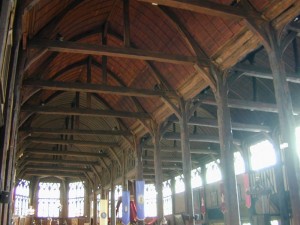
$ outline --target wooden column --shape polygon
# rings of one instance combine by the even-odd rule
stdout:
[[[92,225],[97,225],[98,216],[97,211],[98,213],[98,207],[99,207],[97,203],[97,184],[98,183],[94,182],[93,187],[93,221]],[[94,181],[96,181],[96,175],[94,178]]]
[[[155,183],[157,194],[157,214],[158,222],[160,223],[164,216],[163,201],[162,185],[163,181],[162,161],[161,160],[160,140],[160,131],[159,126],[157,123],[153,122],[153,129],[152,140],[154,148],[154,161],[155,179]]]
[[[62,189],[61,204],[62,208],[61,210],[60,217],[65,218],[63,219],[68,218],[68,196],[69,184],[68,180],[64,180],[63,182],[62,180]]]
[[[228,90],[226,78],[226,74],[220,71],[216,68],[213,68],[211,72],[212,72],[217,84],[217,88],[214,94],[216,99],[217,107],[218,124],[219,130],[219,135],[221,155],[221,162],[222,178],[224,186],[224,195],[225,205],[226,209],[224,214],[225,218],[225,225],[236,225],[240,224],[240,214],[238,200],[236,178],[234,168],[234,151],[232,131],[231,120],[230,113],[228,105],[228,95],[227,97]]]
[[[114,166],[112,169],[111,178],[111,221],[110,225],[116,225],[116,214],[115,197],[115,192],[114,175],[114,168],[115,170]]]
[[[267,48],[267,51],[272,72],[273,76],[273,82],[277,106],[278,110],[280,130],[280,144],[283,144],[287,146],[283,151],[285,156],[285,160],[287,179],[289,188],[292,212],[293,225],[299,225],[300,223],[300,173],[299,160],[298,155],[296,150],[295,129],[295,120],[293,115],[293,111],[292,102],[289,89],[288,84],[286,80],[286,75],[284,66],[284,62],[282,59],[282,47],[280,44],[280,40],[277,39],[278,35],[271,27],[268,31],[267,29],[270,41],[270,48]]]
[[[142,153],[141,140],[139,138],[135,138],[135,143],[136,159],[136,180],[142,180],[143,178],[143,168]]]
[[[0,22],[0,31],[1,29],[0,36],[0,61],[2,64],[3,60],[4,52],[6,44],[8,32],[8,28],[10,20],[10,15],[11,11],[12,3],[11,1],[2,1],[1,9]]]
[[[90,188],[90,184],[89,182],[85,182],[86,186],[85,184],[85,196],[84,201],[85,199],[84,204],[84,217],[85,215],[88,220],[89,222],[90,220],[90,214],[91,216],[90,207],[91,206],[90,203],[91,202],[90,199],[91,190]]]
[[[1,146],[3,147],[0,151],[2,150],[1,161],[2,166],[0,168],[1,175],[0,190],[12,191],[14,185],[15,179],[14,171],[15,167],[16,137],[17,139],[16,130],[17,124],[16,117],[18,117],[18,112],[19,106],[17,105],[19,98],[20,91],[17,89],[19,82],[15,82],[17,77],[21,80],[23,68],[25,61],[24,57],[21,57],[19,53],[20,48],[21,28],[21,14],[24,4],[20,2],[17,7],[17,15],[14,26],[13,35],[13,47],[10,62],[11,60],[10,67],[6,95],[4,112],[5,114],[5,126],[2,128],[4,133]],[[2,1],[0,23],[0,44],[0,61],[2,64],[8,30],[9,18],[11,11],[11,1]],[[12,219],[13,205],[11,204],[2,204],[0,207],[0,223],[5,224]]]
[[[172,219],[171,224],[174,225],[175,225],[175,221],[176,207],[175,208],[176,204],[176,200],[175,196],[176,196],[175,186],[176,182],[175,183],[175,178],[173,178],[175,177],[171,178],[171,189],[172,197],[171,195],[172,201]]]
[[[285,193],[284,177],[283,172],[283,160],[282,160],[280,147],[278,141],[278,137],[273,137],[272,140],[273,140],[273,144],[276,154],[277,163],[275,166],[274,170],[275,176],[276,186],[278,197],[280,212],[280,224],[283,225],[290,225],[290,224],[287,200]]]
[[[126,175],[127,173],[127,155],[128,155],[126,151],[127,150],[123,150],[123,154],[122,169],[122,189],[123,191],[127,191],[128,189],[128,183]]]
[[[136,180],[143,180],[143,169],[142,152],[142,148],[141,139],[136,137],[135,138],[135,144],[136,160]],[[138,225],[144,225],[144,221],[138,220]],[[137,202],[137,199],[136,200]]]
[[[190,151],[189,134],[188,122],[189,120],[188,115],[189,110],[187,102],[186,102],[181,97],[180,102],[181,119],[180,117],[179,119],[180,127],[181,141],[182,159],[183,167],[183,171],[185,187],[185,210],[188,215],[189,215],[189,220],[188,224],[193,225],[195,224],[194,215],[193,194],[191,183],[191,168],[192,170],[191,161],[191,155]]]

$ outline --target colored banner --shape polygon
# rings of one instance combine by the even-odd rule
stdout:
[[[136,201],[137,215],[137,219],[139,220],[143,220],[145,219],[144,212],[144,189],[145,181],[143,180],[137,180],[136,183]]]
[[[130,222],[130,192],[128,191],[123,191],[122,194],[122,224],[124,225],[128,225]]]
[[[249,192],[250,192],[250,185],[249,176],[246,172],[243,176],[244,185],[245,195],[245,204],[247,208],[250,208],[251,206],[251,196]]]
[[[100,216],[99,214],[100,220],[100,225],[107,225],[108,223],[108,201],[105,199],[101,199],[100,202]]]

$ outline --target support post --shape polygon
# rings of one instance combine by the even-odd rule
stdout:
[[[68,196],[69,184],[68,180],[64,180],[63,182],[62,180],[62,194],[61,203],[62,209],[61,207],[61,212],[60,216],[63,218],[67,218],[68,216]]]
[[[123,191],[127,191],[128,189],[128,183],[126,175],[127,171],[127,157],[128,153],[127,155],[126,150],[123,150],[123,155],[122,170],[122,189]]]
[[[234,168],[234,151],[232,131],[231,120],[230,113],[228,105],[228,89],[226,77],[227,74],[218,70],[217,68],[213,67],[211,69],[212,74],[215,78],[217,84],[217,88],[214,94],[216,99],[217,106],[217,110],[219,133],[220,146],[221,156],[221,164],[222,178],[224,185],[224,193],[225,207],[226,209],[224,213],[226,225],[240,225],[240,217],[239,204],[238,200],[236,178]]]
[[[115,173],[114,168],[115,170],[114,166],[112,169],[111,178],[111,221],[110,225],[116,225],[116,214],[115,197],[115,192],[114,175]]]
[[[280,134],[280,145],[288,146],[283,150],[285,156],[286,174],[289,188],[291,205],[292,211],[292,220],[294,225],[300,225],[300,214],[299,210],[300,206],[300,175],[299,158],[297,152],[296,142],[295,135],[295,120],[293,115],[293,111],[292,102],[289,89],[288,84],[286,80],[286,75],[284,65],[282,58],[283,53],[280,45],[280,41],[276,32],[272,27],[268,27],[270,28],[267,30],[270,41],[270,48],[267,48],[267,51],[272,72],[273,76],[273,82],[276,101],[278,109],[279,120]]]
[[[188,215],[189,215],[189,219],[188,223],[189,225],[193,225],[195,224],[194,215],[193,194],[191,183],[191,173],[192,165],[190,149],[189,136],[189,130],[188,126],[189,116],[189,104],[181,98],[180,100],[180,104],[181,118],[179,118],[180,127],[181,141],[182,156],[183,170],[184,179],[185,187],[185,210]]]
[[[143,169],[142,152],[141,139],[136,137],[135,138],[135,144],[136,162],[136,180],[143,180]],[[144,225],[144,221],[142,220],[138,220],[138,225]],[[127,187],[128,190],[128,185]],[[126,183],[128,184],[128,182]],[[137,202],[137,199],[136,200]]]
[[[153,120],[153,129],[152,140],[154,148],[154,159],[155,179],[155,183],[157,194],[157,220],[159,224],[162,220],[164,216],[163,201],[163,197],[162,188],[163,178],[162,163],[161,159],[160,140],[160,132],[159,125],[155,122]]]
[[[93,221],[92,225],[97,225],[98,216],[97,212],[98,212],[97,195],[97,184],[98,183],[94,182],[93,189]],[[96,182],[96,177],[94,179]]]

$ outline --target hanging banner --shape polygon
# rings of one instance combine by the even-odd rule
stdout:
[[[246,172],[243,176],[244,185],[245,195],[245,204],[247,208],[250,208],[251,206],[251,202],[250,187],[249,175]]]
[[[100,216],[99,214],[100,220],[100,225],[107,225],[108,223],[108,201],[105,199],[101,199],[100,202]]]
[[[136,183],[136,201],[137,215],[137,219],[139,220],[143,220],[145,219],[144,212],[144,189],[145,181],[143,180],[137,180]]]
[[[130,222],[130,192],[128,191],[123,191],[122,194],[122,224],[124,225],[128,225]]]

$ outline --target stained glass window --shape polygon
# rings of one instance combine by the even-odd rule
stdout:
[[[29,207],[29,188],[30,182],[26,180],[21,180],[16,188],[15,193],[15,199],[14,210],[14,214],[20,216],[25,216],[27,215],[27,211]]]
[[[38,217],[59,217],[59,212],[61,208],[60,199],[60,183],[54,183],[40,182],[39,184],[38,197]]]
[[[234,152],[234,164],[235,174],[238,175],[244,173],[245,173],[245,163],[243,158],[240,152]]]
[[[197,168],[192,170],[191,173],[191,182],[192,188],[202,187],[200,186],[202,186],[202,180],[200,175],[201,169],[200,167]]]
[[[69,217],[75,217],[84,216],[84,194],[85,190],[83,182],[75,182],[69,184],[68,203],[68,207]]]

